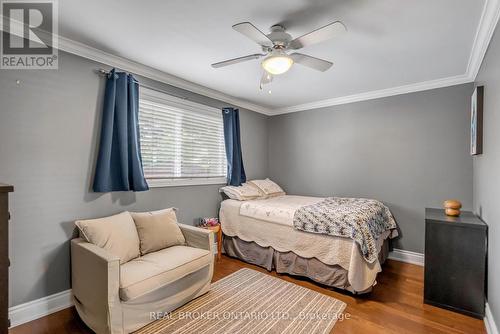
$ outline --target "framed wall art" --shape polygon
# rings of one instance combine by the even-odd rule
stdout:
[[[482,154],[483,148],[483,103],[484,87],[480,86],[475,88],[471,98],[471,125],[470,132],[471,136],[470,147],[470,155],[477,155]]]

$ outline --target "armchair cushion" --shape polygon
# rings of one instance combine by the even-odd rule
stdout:
[[[128,301],[147,294],[203,268],[210,265],[213,260],[213,255],[207,250],[185,246],[172,246],[140,257],[120,266],[120,286],[119,291],[120,299],[124,301]]]
[[[123,212],[109,217],[86,220],[80,220],[75,223],[79,230],[82,238],[95,245],[102,248],[120,259],[120,265],[140,256],[139,249],[139,239],[134,222],[129,212]]]
[[[176,213],[174,208],[165,209],[157,211],[136,213],[132,212],[131,214],[136,226],[140,242],[140,250],[142,255],[176,245],[185,245],[185,239],[177,223]]]

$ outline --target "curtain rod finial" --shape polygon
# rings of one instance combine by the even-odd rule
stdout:
[[[96,69],[95,72],[100,75],[105,75],[109,74],[109,71],[104,70],[106,69],[98,68],[100,69]]]

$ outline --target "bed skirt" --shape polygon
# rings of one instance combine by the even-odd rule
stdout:
[[[281,252],[277,251],[271,247],[264,247],[260,246],[254,242],[248,242],[238,238],[224,235],[223,242],[223,247],[226,255],[240,259],[248,263],[260,266],[270,271],[274,270],[278,273],[283,273],[298,276],[306,277],[318,283],[331,287],[346,290],[358,294],[371,292],[372,288],[362,291],[354,291],[348,281],[347,270],[337,265],[327,265],[315,258],[304,258],[299,256],[292,252]],[[389,251],[389,242],[387,238],[383,244],[379,256],[380,264],[383,264],[387,258]]]

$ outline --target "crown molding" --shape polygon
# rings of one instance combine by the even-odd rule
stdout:
[[[466,70],[464,74],[445,78],[411,84],[379,90],[322,100],[293,106],[273,109],[273,115],[277,115],[326,107],[351,103],[392,96],[422,91],[462,84],[467,83],[474,82],[478,73],[500,17],[500,0],[486,0],[483,9],[473,43]]]
[[[235,106],[252,110],[267,115],[272,115],[271,109],[259,105],[242,99],[237,98],[189,81],[135,61],[106,52],[80,42],[75,41],[60,35],[54,35],[56,43],[51,45],[59,50],[69,53],[129,72],[157,81],[198,94],[225,102]],[[21,22],[12,19],[14,29],[11,33],[18,36],[23,37],[23,29],[25,25]],[[0,31],[2,31],[4,26],[2,22],[6,19],[4,15],[0,15]],[[48,32],[39,29],[37,33],[50,37]]]
[[[106,65],[114,67],[139,75],[195,93],[231,104],[236,106],[254,111],[267,115],[272,115],[272,110],[254,103],[240,99],[186,80],[159,70],[128,59],[105,52],[82,43],[66,38],[62,36],[58,36],[59,50],[86,58]]]
[[[423,82],[379,90],[345,96],[317,101],[288,107],[279,108],[273,110],[273,115],[277,115],[302,111],[352,103],[398,95],[422,91],[439,88],[468,83],[474,80],[465,74],[457,76]]]
[[[486,0],[474,40],[466,72],[469,77],[474,81],[476,79],[491,40],[495,31],[500,15],[500,0]]]
[[[477,75],[500,17],[500,0],[486,0],[476,32],[466,70],[464,74],[422,82],[345,96],[327,99],[281,108],[268,108],[252,102],[237,98],[178,77],[159,70],[119,56],[114,55],[62,36],[57,36],[59,50],[76,55],[110,66],[114,67],[164,83],[237,106],[251,110],[270,116],[315,109],[399,95],[473,82]]]

